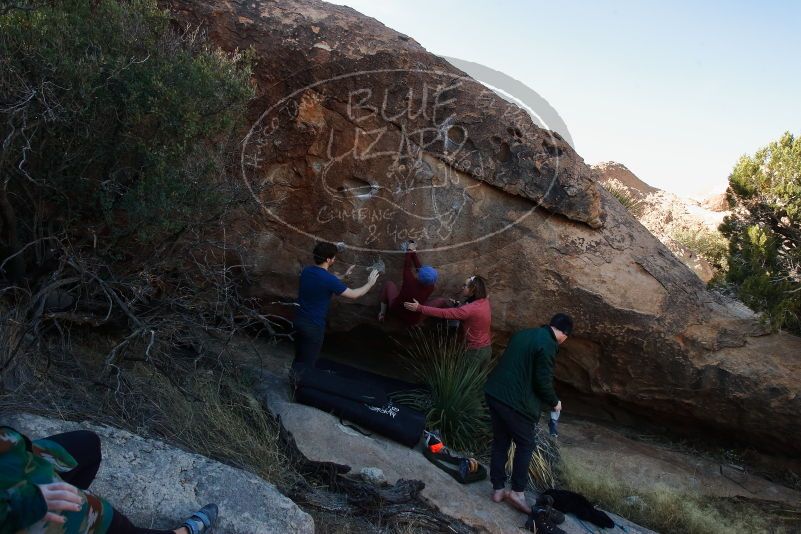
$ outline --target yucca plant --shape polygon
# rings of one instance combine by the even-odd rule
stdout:
[[[401,358],[420,382],[428,388],[401,392],[392,397],[396,402],[408,405],[426,413],[428,430],[438,430],[445,444],[452,449],[464,452],[477,453],[484,451],[487,447],[490,435],[489,415],[485,404],[483,390],[489,370],[482,362],[466,358],[464,344],[455,334],[442,327],[432,330],[415,329],[411,331],[410,342],[401,344]]]
[[[529,465],[529,485],[535,490],[540,492],[557,487],[561,459],[557,441],[546,432],[540,430],[539,425],[536,429],[536,446]],[[513,460],[515,452],[514,442],[509,449],[506,466],[507,473],[511,473]]]

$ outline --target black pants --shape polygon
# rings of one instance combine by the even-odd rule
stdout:
[[[512,491],[523,492],[527,486],[529,465],[536,445],[535,428],[535,423],[507,405],[487,395],[486,399],[490,414],[493,435],[490,465],[490,479],[495,490],[505,488],[506,474],[505,466],[510,445],[514,441],[516,448],[513,461],[511,481]]]
[[[325,327],[301,320],[296,320],[294,324],[295,330],[295,363],[308,365],[310,367],[314,367],[322,349],[325,331]]]
[[[87,490],[94,479],[100,465],[102,458],[100,440],[98,435],[89,431],[74,431],[48,437],[47,439],[60,444],[78,463],[77,467],[70,471],[60,474],[61,478],[66,482],[75,486],[82,490]],[[122,514],[115,509],[113,514],[111,523],[107,534],[172,534],[173,530],[154,530],[136,527]]]

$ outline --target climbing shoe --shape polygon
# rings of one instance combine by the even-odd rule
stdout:
[[[536,513],[543,510],[548,519],[557,525],[561,524],[565,521],[565,517],[563,513],[557,509],[553,508],[554,500],[550,495],[540,495],[537,499],[532,511]]]
[[[541,534],[566,534],[563,530],[556,526],[564,522],[565,518],[563,513],[553,508],[554,499],[547,495],[540,495],[530,513],[525,525],[525,528],[533,532],[537,532]]]
[[[206,505],[196,512],[186,520],[183,522],[182,526],[186,528],[190,534],[201,534],[207,532],[216,521],[218,516],[218,509],[217,505],[212,503]]]
[[[548,514],[542,509],[536,512],[533,509],[525,524],[525,528],[530,531],[541,534],[566,534],[566,532],[558,527],[556,525],[553,521],[549,519]]]

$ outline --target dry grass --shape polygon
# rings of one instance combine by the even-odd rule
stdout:
[[[537,437],[537,444],[531,459],[529,466],[529,487],[537,492],[541,492],[558,486],[558,475],[561,458],[557,442],[538,426],[536,427]],[[511,473],[512,469],[512,464],[516,448],[513,442],[509,450],[507,458],[506,469],[507,473]]]
[[[601,467],[591,471],[584,466],[580,468],[563,458],[560,471],[562,487],[582,494],[605,510],[611,511],[641,525],[659,532],[682,534],[712,534],[751,533],[789,534],[797,531],[788,526],[777,525],[777,520],[756,506],[743,503],[734,504],[718,499],[705,498],[699,495],[681,492],[661,485],[653,485],[634,488],[616,479],[611,472]]]
[[[0,298],[0,387],[16,387],[23,378],[27,370],[27,359],[15,357],[21,351],[26,337],[26,323],[24,314],[19,306],[11,305]]]
[[[91,378],[99,376],[103,363],[104,339],[94,337],[94,350],[82,350],[80,355],[69,354],[46,363],[37,358],[27,358],[30,374],[17,390],[0,394],[0,410],[24,411],[73,420],[86,420],[123,428],[140,435],[161,439],[191,451],[253,472],[280,487],[290,487],[299,476],[292,469],[281,442],[278,425],[250,393],[250,377],[236,366],[202,358],[178,355],[165,367],[139,362],[119,366],[107,382],[101,384]]]
[[[158,373],[148,376],[137,375],[133,385],[149,392],[161,413],[149,430],[204,456],[215,458],[251,471],[280,487],[288,487],[299,477],[292,469],[280,439],[278,426],[249,392],[247,376],[233,373],[220,376],[209,371],[199,370],[185,377],[183,387],[191,396],[187,395],[162,375]]]

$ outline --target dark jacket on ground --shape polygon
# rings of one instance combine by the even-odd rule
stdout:
[[[512,336],[504,353],[497,365],[489,376],[485,388],[486,394],[503,403],[535,422],[539,421],[541,410],[553,408],[559,401],[553,387],[554,366],[558,345],[555,335],[549,326],[519,331]]]

